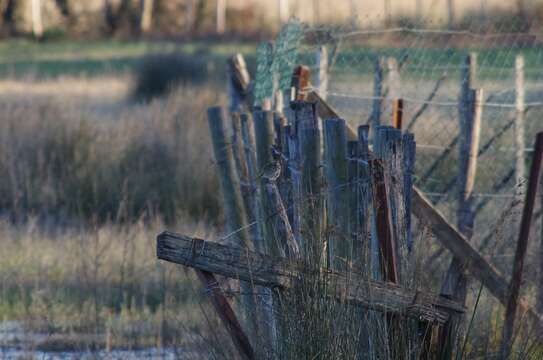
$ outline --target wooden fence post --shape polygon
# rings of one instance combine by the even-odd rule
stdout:
[[[276,236],[277,211],[273,202],[273,198],[269,195],[267,190],[269,174],[280,170],[279,166],[273,158],[272,150],[275,135],[274,133],[273,112],[269,111],[256,111],[253,116],[256,144],[257,166],[257,174],[259,186],[260,219],[264,242],[263,243],[263,253],[269,255],[276,257],[285,257],[285,251],[280,238]],[[271,347],[269,350],[273,354],[277,352],[281,336],[281,327],[280,300],[277,293],[268,291],[263,295],[266,306],[264,310],[264,315],[269,325],[269,335],[271,338]]]
[[[229,103],[229,108],[230,112],[241,112],[250,110],[249,90],[249,87],[251,79],[243,55],[239,53],[229,58],[227,64],[227,87]]]
[[[374,139],[374,134],[377,128],[381,122],[381,117],[383,98],[382,100],[383,92],[383,75],[382,62],[380,57],[376,56],[374,60],[374,75],[373,92],[372,111],[369,119],[370,129],[372,134],[371,138]]]
[[[473,212],[473,199],[472,195],[475,183],[479,145],[482,110],[483,93],[482,90],[471,90],[465,106],[469,109],[464,115],[464,117],[461,121],[461,130],[462,134],[460,146],[459,163],[459,196],[458,225],[459,229],[466,237],[470,238],[473,234],[474,213]]]
[[[326,46],[321,46],[317,49],[316,56],[316,62],[318,70],[317,76],[317,80],[315,85],[321,98],[325,101],[327,97],[328,81],[328,52]]]
[[[315,103],[297,101],[293,103],[296,129],[299,145],[299,150],[301,173],[300,172],[301,198],[297,201],[303,201],[300,207],[301,211],[300,217],[301,221],[301,242],[300,247],[305,255],[314,260],[319,259],[322,254],[317,253],[323,250],[321,242],[321,223],[323,206],[321,167],[321,139]]]
[[[543,259],[543,243],[543,211],[539,215],[540,221],[540,231],[539,236],[540,234],[539,240],[540,238],[539,247],[539,259],[540,259],[539,263],[538,290],[536,296],[536,308],[539,313],[543,315]],[[543,209],[543,191],[540,191],[540,208]],[[542,182],[541,188],[543,188],[543,179]]]
[[[400,66],[397,59],[391,56],[387,58],[387,84],[388,98],[393,100],[393,104],[397,99],[401,98],[401,87],[400,70]],[[386,114],[393,115],[394,108],[389,106],[390,102],[387,101],[387,110]],[[389,119],[394,119],[391,115]],[[390,126],[390,123],[385,124]]]
[[[353,252],[352,243],[352,238],[349,232],[349,208],[350,204],[349,197],[349,185],[347,151],[347,142],[345,124],[343,119],[336,118],[334,119],[326,119],[324,125],[325,149],[325,169],[327,189],[327,233],[329,234],[328,247],[328,263],[331,268],[338,270],[344,270],[349,269],[351,265]]]
[[[515,166],[516,192],[522,200],[522,196],[525,192],[526,187],[525,182],[525,159],[524,155],[525,151],[524,126],[525,101],[524,76],[524,57],[521,55],[517,55],[515,62],[515,97],[516,111],[514,123],[515,149]]]
[[[372,220],[374,219],[373,210],[371,209],[372,197],[371,176],[369,162],[370,158],[369,149],[369,137],[370,127],[367,125],[360,125],[357,130],[358,145],[357,154],[357,169],[356,186],[357,190],[356,219],[356,227],[355,231],[358,235],[357,244],[359,248],[358,253],[358,258],[355,257],[359,264],[359,268],[371,256],[372,228],[373,227]],[[368,274],[372,274],[371,268],[366,266],[364,270]]]
[[[509,296],[506,308],[505,320],[503,327],[501,349],[501,358],[507,360],[511,354],[512,343],[516,313],[519,300],[519,293],[521,285],[524,262],[530,234],[533,212],[537,195],[537,191],[540,181],[543,156],[543,131],[537,134],[534,153],[532,161],[530,175],[521,222],[521,226],[514,260],[511,280],[509,286]]]
[[[215,158],[217,165],[224,201],[226,218],[229,232],[237,231],[233,237],[235,244],[253,250],[253,245],[250,239],[249,231],[247,227],[247,219],[239,184],[239,180],[235,171],[235,166],[232,147],[226,133],[226,128],[224,110],[220,107],[213,107],[208,109],[208,120]],[[253,287],[250,283],[244,282],[240,282],[240,287],[242,292],[241,299],[242,306],[246,320],[247,333],[252,334],[257,334],[256,309],[253,293]]]
[[[407,214],[409,195],[412,189],[404,187],[410,183],[411,172],[406,167],[411,166],[415,143],[411,134],[402,135],[400,130],[391,127],[383,126],[378,128],[374,146],[374,155],[382,161],[383,182],[385,187],[381,190],[376,183],[376,190],[382,193],[386,191],[386,203],[377,205],[378,225],[383,226],[384,211],[384,207],[388,208],[390,220],[389,229],[390,234],[383,234],[391,240],[379,238],[379,242],[386,247],[394,247],[389,256],[390,260],[395,262],[394,266],[396,275],[394,281],[399,283],[399,275],[406,264],[410,225],[409,214]],[[378,198],[377,202],[384,202],[385,199]]]
[[[250,225],[258,219],[258,215],[256,196],[255,171],[256,162],[254,152],[254,142],[249,134],[249,115],[246,113],[240,114],[235,112],[232,116],[232,127],[233,131],[232,138],[233,153],[240,182],[240,188],[247,216],[247,220]],[[251,241],[255,249],[260,250],[262,246],[261,242],[262,240],[258,226],[255,225],[250,227],[250,233]]]

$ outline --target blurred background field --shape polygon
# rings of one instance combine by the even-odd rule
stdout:
[[[344,40],[332,71],[328,99],[354,125],[367,121],[371,104],[363,96],[371,96],[375,55],[409,59],[402,71],[402,94],[407,98],[425,98],[445,72],[446,76],[436,101],[457,101],[461,59],[472,50],[479,54],[479,83],[495,103],[514,103],[514,66],[517,53],[525,55],[527,102],[543,102],[542,70],[543,6],[539,1],[449,1],[410,1],[384,1],[378,6],[369,1],[228,1],[223,29],[217,23],[217,1],[154,1],[152,27],[143,28],[140,1],[95,1],[40,1],[42,29],[36,28],[31,1],[0,0],[2,38],[0,48],[0,352],[16,349],[26,354],[49,350],[93,350],[160,347],[169,349],[171,356],[198,357],[174,352],[192,349],[199,355],[216,349],[201,348],[218,319],[199,310],[205,301],[189,272],[155,261],[155,235],[166,229],[214,239],[220,238],[224,221],[205,114],[207,106],[226,103],[225,66],[227,57],[236,52],[244,53],[251,73],[255,74],[257,41],[273,38],[284,20],[294,14],[320,35],[306,38],[300,60],[314,67],[314,49],[319,45],[336,43],[331,34],[347,34],[357,29],[370,32]],[[421,118],[415,130],[419,144],[446,147],[457,130],[455,109],[434,106]],[[497,165],[495,152],[481,162],[478,191],[485,194],[511,161],[511,155]],[[453,175],[454,153],[423,186],[425,191],[442,195],[444,185]],[[491,137],[510,117],[510,110],[490,109],[485,114],[483,140]],[[491,229],[508,203],[500,197],[479,217],[482,230]],[[529,145],[536,130],[541,130],[541,107],[527,114],[526,140]],[[371,36],[371,30],[434,28],[445,33],[432,35],[404,31]],[[420,172],[439,154],[424,149],[416,155]],[[479,325],[497,325],[491,305]],[[454,218],[452,192],[440,208]],[[407,104],[405,117],[410,118],[419,106]],[[510,137],[493,145],[497,149],[512,145]],[[476,40],[462,34],[465,30],[482,36]],[[527,280],[534,282],[538,269]],[[503,193],[514,187],[513,179]],[[436,267],[449,263],[443,259]]]

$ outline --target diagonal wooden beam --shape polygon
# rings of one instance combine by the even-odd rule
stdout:
[[[210,299],[221,320],[230,334],[238,352],[244,360],[252,360],[256,358],[252,347],[248,338],[244,332],[231,306],[219,287],[218,282],[213,274],[203,270],[195,269],[196,274],[209,294]]]
[[[157,237],[157,255],[159,259],[232,278],[272,288],[291,288],[302,276],[309,275],[302,262],[271,257],[242,248],[222,245],[217,243],[175,234],[164,232]],[[371,309],[394,314],[403,314],[423,320],[442,324],[447,321],[450,315],[464,312],[464,308],[455,302],[434,294],[430,294],[411,289],[406,289],[391,283],[386,283],[369,280],[353,273],[340,273],[326,270],[322,270],[331,291],[330,295]]]
[[[506,305],[508,300],[508,284],[504,276],[481,255],[459,232],[455,227],[448,222],[445,218],[430,202],[417,187],[413,186],[413,193],[412,204],[413,214],[429,227],[441,244],[453,254],[463,259],[463,266],[493,294],[502,304]],[[541,315],[523,298],[519,298],[518,311],[521,313],[525,313],[530,322],[535,325],[537,329],[543,333],[543,325]],[[317,111],[319,115],[324,118],[331,117],[339,117],[338,113],[329,105],[313,90],[307,97],[307,101],[312,101],[317,103]],[[350,138],[356,138],[356,132],[347,122],[347,136]]]
[[[450,224],[440,212],[432,206],[430,202],[419,190],[413,187],[413,214],[433,232],[439,242],[453,254],[459,257],[462,261],[462,266],[470,272],[472,276],[483,283],[483,284],[502,304],[506,305],[508,300],[508,283],[504,276],[481,255],[454,226]],[[534,325],[541,329],[541,317],[537,312],[524,298],[518,299],[518,308],[520,313],[526,314],[526,318]]]

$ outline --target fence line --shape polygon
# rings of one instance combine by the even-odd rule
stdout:
[[[490,33],[484,34],[478,33],[468,30],[445,30],[424,28],[394,27],[396,28],[369,30],[360,30],[348,32],[340,34],[329,34],[335,39],[343,39],[356,36],[365,35],[380,35],[396,33],[406,33],[428,35],[459,35],[482,39],[491,38],[522,37],[533,37],[538,36],[541,34],[527,32],[521,33],[517,32],[505,33]],[[331,29],[328,27],[325,29],[311,29],[306,32],[313,32],[328,31]]]
[[[381,97],[366,95],[356,95],[345,93],[335,92],[329,91],[327,95],[332,96],[361,100],[373,101],[374,100],[387,100],[391,101],[395,99],[389,97]],[[458,107],[458,101],[431,101],[413,98],[406,97],[402,97],[402,100],[413,103],[424,104],[448,107]],[[502,108],[515,109],[517,104],[513,103],[508,103],[486,102],[482,102],[477,104],[484,107]],[[543,107],[543,102],[529,102],[525,103],[525,107]]]

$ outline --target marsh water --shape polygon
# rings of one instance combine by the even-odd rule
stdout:
[[[88,350],[52,351],[44,351],[37,349],[37,345],[45,341],[49,335],[41,333],[28,333],[19,322],[13,321],[0,321],[0,359],[18,360],[25,359],[37,359],[41,360],[66,359],[81,360],[88,359],[178,359],[195,358],[195,352],[186,349],[166,347],[161,349],[154,348],[134,349],[115,349],[108,352],[104,350],[96,350],[92,351]]]

